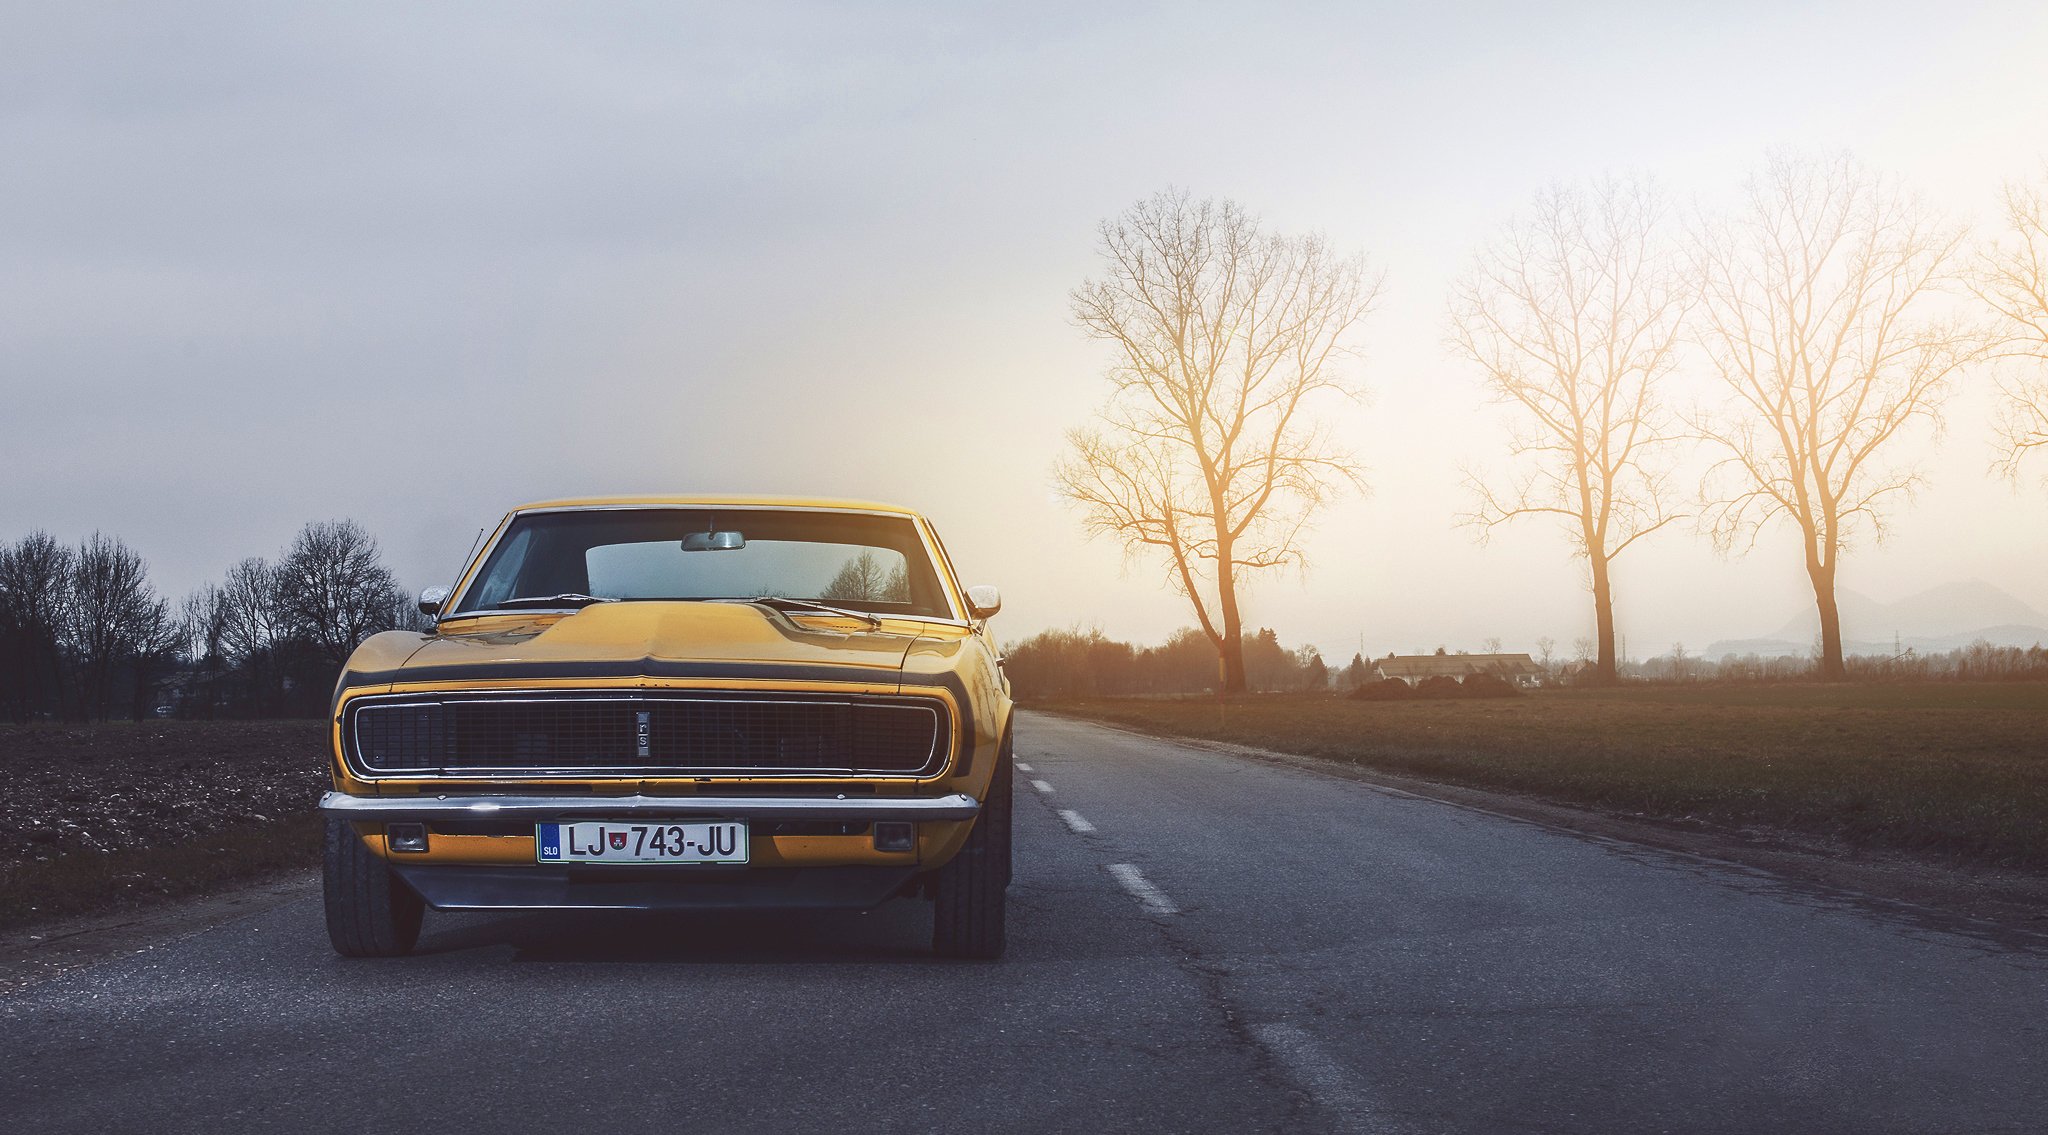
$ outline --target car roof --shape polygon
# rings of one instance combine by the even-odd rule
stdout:
[[[772,508],[875,512],[915,517],[919,515],[914,509],[880,502],[826,498],[748,496],[655,495],[578,498],[534,502],[516,506],[514,512],[632,507],[741,508]]]

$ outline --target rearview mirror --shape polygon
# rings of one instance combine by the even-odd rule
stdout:
[[[725,530],[688,533],[684,538],[681,545],[683,551],[739,550],[745,547],[745,538],[740,531]]]
[[[450,589],[443,586],[427,587],[419,594],[418,609],[422,614],[430,616],[438,615],[450,594]]]
[[[986,619],[993,617],[1000,611],[1002,604],[1000,593],[996,587],[988,585],[976,585],[967,589],[967,601],[971,613],[975,618]]]

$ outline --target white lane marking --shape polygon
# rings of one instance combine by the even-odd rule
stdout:
[[[1077,834],[1086,834],[1096,831],[1094,825],[1081,816],[1077,811],[1069,809],[1061,809],[1058,813],[1070,829]]]
[[[1030,764],[1022,762],[1014,762],[1015,769],[1019,771],[1027,774],[1036,770]]]
[[[1393,1121],[1364,1080],[1329,1054],[1306,1030],[1287,1022],[1251,1025],[1254,1036],[1289,1076],[1335,1122],[1331,1130],[1369,1135],[1390,1135],[1404,1129]]]
[[[1040,779],[1033,779],[1030,783],[1034,789],[1043,794],[1051,794],[1054,790],[1052,786],[1044,780]]]
[[[1145,878],[1138,867],[1127,863],[1107,864],[1106,869],[1128,893],[1132,895],[1150,914],[1171,915],[1179,913],[1179,909],[1167,895]]]

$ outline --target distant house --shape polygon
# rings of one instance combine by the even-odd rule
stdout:
[[[1527,653],[1512,654],[1439,654],[1406,656],[1390,655],[1375,662],[1376,669],[1383,677],[1402,680],[1412,686],[1430,677],[1447,676],[1462,680],[1471,675],[1487,673],[1522,686],[1533,685],[1545,672]]]

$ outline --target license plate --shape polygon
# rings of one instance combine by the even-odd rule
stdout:
[[[546,863],[747,863],[749,856],[749,830],[745,822],[649,823],[645,822],[581,821],[568,823],[545,823],[536,825],[537,860]]]

